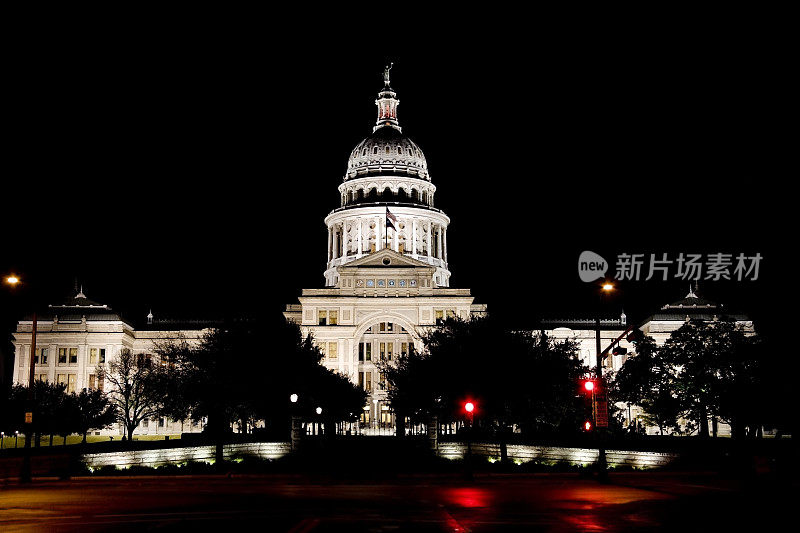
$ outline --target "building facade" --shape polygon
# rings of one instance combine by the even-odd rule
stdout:
[[[285,318],[299,324],[304,335],[311,334],[325,355],[323,365],[346,376],[368,392],[369,400],[361,416],[362,425],[394,425],[393,413],[386,401],[385,383],[377,364],[420,347],[423,331],[450,316],[465,318],[487,311],[484,305],[475,304],[469,289],[450,288],[447,240],[449,217],[434,206],[436,188],[431,179],[424,154],[418,146],[403,133],[397,117],[398,98],[389,81],[389,68],[384,74],[384,86],[377,97],[378,116],[372,133],[357,145],[350,154],[346,172],[339,188],[341,203],[324,220],[328,230],[325,288],[303,289],[298,303],[286,305]]]
[[[617,354],[611,353],[603,359],[602,364],[604,375],[618,371],[629,357],[635,357],[635,346],[625,333],[634,327],[653,339],[657,346],[662,346],[669,338],[671,334],[689,321],[703,321],[712,322],[722,320],[733,321],[747,336],[755,333],[752,320],[744,314],[728,313],[723,305],[701,298],[697,294],[697,288],[691,288],[683,299],[662,306],[658,311],[635,326],[628,325],[626,314],[622,313],[619,320],[609,319],[601,319],[599,333],[601,341],[601,350],[605,349],[613,342],[619,338],[618,346],[624,349]],[[583,364],[592,368],[596,367],[596,345],[597,329],[595,319],[583,318],[563,320],[543,320],[540,329],[556,339],[570,339],[578,344],[579,354]],[[623,414],[623,424],[629,425],[639,420],[643,412],[636,405],[616,404]],[[717,427],[717,434],[724,436],[730,435],[730,425],[710,419],[709,427],[713,426]],[[644,425],[644,431],[649,434],[659,434],[658,427]]]
[[[107,390],[99,372],[101,368],[108,370],[110,363],[125,349],[147,357],[153,354],[155,342],[183,339],[191,343],[199,341],[208,329],[202,324],[183,324],[176,322],[157,323],[150,314],[146,325],[138,329],[108,306],[87,299],[82,290],[76,296],[60,304],[50,305],[46,311],[37,316],[35,353],[31,354],[33,324],[32,316],[19,321],[13,336],[14,353],[13,384],[27,385],[29,381],[30,357],[34,358],[35,380],[65,384],[67,392],[78,392],[84,388]],[[175,434],[201,431],[200,426],[160,417],[152,420],[144,420],[135,433],[144,435]],[[124,428],[120,424],[94,433],[101,435],[123,435]]]

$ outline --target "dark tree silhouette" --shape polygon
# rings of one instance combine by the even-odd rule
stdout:
[[[123,349],[116,358],[112,359],[107,370],[99,366],[98,373],[100,378],[109,385],[108,397],[115,410],[117,418],[125,427],[128,438],[131,439],[136,429],[143,420],[160,416],[163,409],[163,399],[161,386],[162,378],[161,365],[157,364],[142,354],[134,354],[128,349]]]
[[[314,407],[321,406],[327,420],[342,420],[360,412],[365,402],[365,393],[353,385],[346,377],[337,375],[320,365],[322,354],[315,346],[311,337],[303,337],[298,326],[281,319],[277,322],[262,319],[231,320],[221,327],[211,330],[195,345],[181,339],[158,344],[154,349],[167,364],[161,388],[166,414],[175,419],[208,420],[205,430],[217,443],[217,460],[222,462],[222,445],[234,422],[238,421],[243,428],[247,420],[265,420],[267,427],[288,429],[289,397],[294,392],[302,398],[299,407],[308,416]]]
[[[75,425],[75,431],[82,435],[82,442],[86,444],[87,433],[92,430],[97,429],[102,429],[110,425],[117,420],[117,408],[111,402],[103,391],[96,389],[83,389],[79,394],[75,395],[75,403],[77,407],[77,419]]]
[[[709,437],[709,418],[722,420],[731,424],[733,436],[742,437],[747,425],[760,427],[763,415],[767,409],[762,400],[765,384],[760,344],[758,336],[747,336],[733,321],[690,321],[672,333],[663,346],[657,348],[651,339],[645,338],[637,342],[635,355],[629,358],[617,374],[614,385],[615,399],[640,405],[647,412],[646,420],[659,426],[662,433],[670,428],[678,428],[680,418],[685,417],[689,431],[697,430],[700,437]]]
[[[611,381],[611,396],[613,400],[638,405],[644,410],[643,419],[646,424],[658,426],[662,435],[679,429],[678,420],[682,411],[681,404],[676,393],[676,370],[673,365],[659,355],[658,348],[651,337],[643,337],[635,342],[635,356],[628,359]]]
[[[400,356],[395,363],[381,365],[391,386],[388,396],[396,412],[413,416],[434,414],[444,421],[463,420],[463,403],[468,398],[476,403],[475,424],[503,432],[513,423],[529,434],[549,434],[579,431],[584,406],[576,393],[578,381],[588,372],[577,357],[576,345],[569,341],[557,342],[543,335],[508,331],[491,316],[466,320],[450,317],[440,326],[423,335],[425,353]]]

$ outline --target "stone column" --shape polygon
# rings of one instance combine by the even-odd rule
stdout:
[[[446,265],[447,261],[447,228],[443,226],[443,238],[444,244],[443,242],[444,250],[444,256],[443,258]]]
[[[338,226],[334,226],[333,231],[333,252],[332,256],[334,260],[338,258],[338,238],[339,240]]]
[[[427,245],[426,247],[427,255],[430,259],[431,255],[431,250],[432,240],[431,242],[432,234],[432,223],[428,222],[427,235]]]
[[[415,256],[417,253],[417,220],[413,218],[412,225],[412,252]]]
[[[443,257],[442,227],[440,224],[437,228],[437,256],[440,260],[444,258]]]
[[[330,226],[328,229],[328,262],[332,261],[333,256],[332,245],[332,229]]]
[[[361,256],[363,252],[363,234],[362,232],[363,220],[359,217],[358,224],[357,240],[358,244],[357,257]]]
[[[398,228],[395,228],[393,232],[392,247],[392,248],[395,252],[399,252],[399,248],[398,246],[399,242],[398,237]],[[397,226],[399,227],[400,223],[398,218]]]

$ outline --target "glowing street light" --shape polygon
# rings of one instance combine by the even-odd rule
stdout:
[[[317,407],[316,410],[315,409],[317,415],[321,415],[322,413],[322,409],[321,407]]]
[[[465,409],[468,413],[472,413],[473,412],[475,407],[473,403],[471,402],[467,402],[465,405]]]
[[[299,396],[298,395],[293,393],[293,394],[290,395],[290,401],[293,403],[297,403]]]
[[[14,275],[10,275],[6,277],[5,281],[10,285],[14,286],[20,283],[20,279],[16,276]]]
[[[609,292],[613,290],[614,289],[614,285],[610,283],[606,283],[602,286],[602,290]]]
[[[586,380],[584,383],[584,386],[585,390],[590,392],[594,390],[594,381],[590,380]]]

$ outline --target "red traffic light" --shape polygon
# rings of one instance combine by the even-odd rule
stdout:
[[[465,411],[469,413],[471,413],[473,412],[475,407],[473,403],[471,402],[466,402],[464,406]]]
[[[595,387],[595,385],[594,381],[590,380],[586,380],[585,382],[584,380],[584,389],[589,392],[593,391]]]
[[[593,427],[592,422],[587,420],[584,424],[584,426],[583,426],[585,431],[591,431]]]

